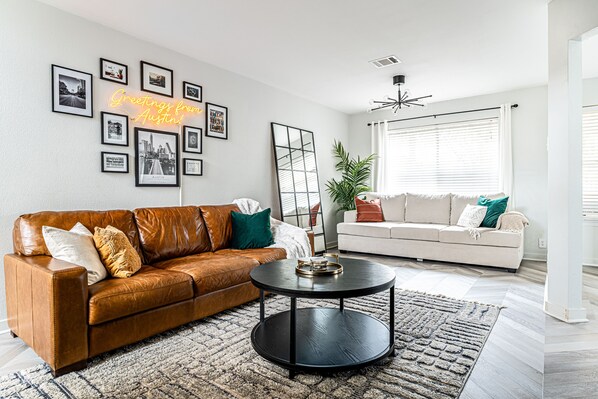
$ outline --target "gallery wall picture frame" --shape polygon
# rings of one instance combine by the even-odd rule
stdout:
[[[102,173],[122,173],[129,174],[129,156],[127,153],[101,152],[101,169]]]
[[[125,85],[128,85],[128,65],[120,63],[103,58],[100,58],[100,79],[108,81]]]
[[[190,176],[203,176],[203,160],[190,158],[183,158],[183,174]]]
[[[144,91],[169,97],[173,97],[173,70],[144,61],[140,61],[141,68],[141,90]]]
[[[135,127],[135,183],[137,187],[179,187],[179,134],[140,127]]]
[[[129,119],[128,115],[111,113],[102,111],[101,114],[101,143],[106,145],[129,146]]]
[[[227,140],[228,138],[228,107],[206,102],[206,120],[205,125],[206,129],[205,136],[210,137]]]
[[[202,154],[202,128],[190,126],[183,126],[183,151],[193,153]]]
[[[55,112],[93,118],[93,78],[92,74],[53,64],[51,65],[52,85],[52,111]]]
[[[201,85],[194,84],[183,80],[183,98],[201,103],[202,101],[203,90]]]

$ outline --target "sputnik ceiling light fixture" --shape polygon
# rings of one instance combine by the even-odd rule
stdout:
[[[410,107],[413,105],[422,107],[426,104],[420,103],[421,100],[432,97],[432,95],[422,96],[421,97],[409,98],[409,93],[406,91],[402,92],[401,87],[405,82],[405,75],[395,75],[393,78],[393,85],[397,86],[398,89],[397,98],[395,99],[389,96],[385,96],[384,100],[370,100],[370,105],[373,106],[366,111],[369,113],[382,109],[391,109],[395,113],[404,107]]]

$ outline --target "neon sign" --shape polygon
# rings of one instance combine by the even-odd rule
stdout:
[[[158,125],[165,124],[181,124],[184,117],[188,115],[199,114],[204,111],[196,106],[187,105],[181,100],[177,102],[169,102],[156,99],[149,95],[140,96],[136,97],[127,95],[124,89],[118,89],[112,95],[110,101],[110,107],[116,108],[128,103],[141,107],[141,112],[137,115],[131,118],[134,122],[139,123],[144,125],[148,122]]]

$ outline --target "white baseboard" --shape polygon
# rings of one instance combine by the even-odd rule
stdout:
[[[337,248],[338,246],[338,241],[330,241],[326,243],[328,249],[330,249]]]
[[[0,334],[4,334],[9,332],[10,330],[8,326],[8,324],[7,319],[3,319],[1,320],[0,321]]]

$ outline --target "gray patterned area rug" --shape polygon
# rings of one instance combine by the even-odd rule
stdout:
[[[445,399],[458,397],[499,314],[499,307],[409,291],[396,290],[396,338],[397,356],[361,370],[324,376],[315,374],[299,374],[292,380],[288,379],[288,372],[258,356],[251,346],[250,333],[259,318],[259,304],[254,302],[187,325],[91,360],[88,369],[53,378],[45,364],[0,378],[0,397],[11,398],[249,398],[298,398],[309,399],[332,398],[372,398]],[[344,301],[347,308],[372,314],[388,322],[388,293]],[[266,300],[267,315],[289,309],[289,298],[273,295]],[[338,306],[337,302],[300,299],[297,306]]]

